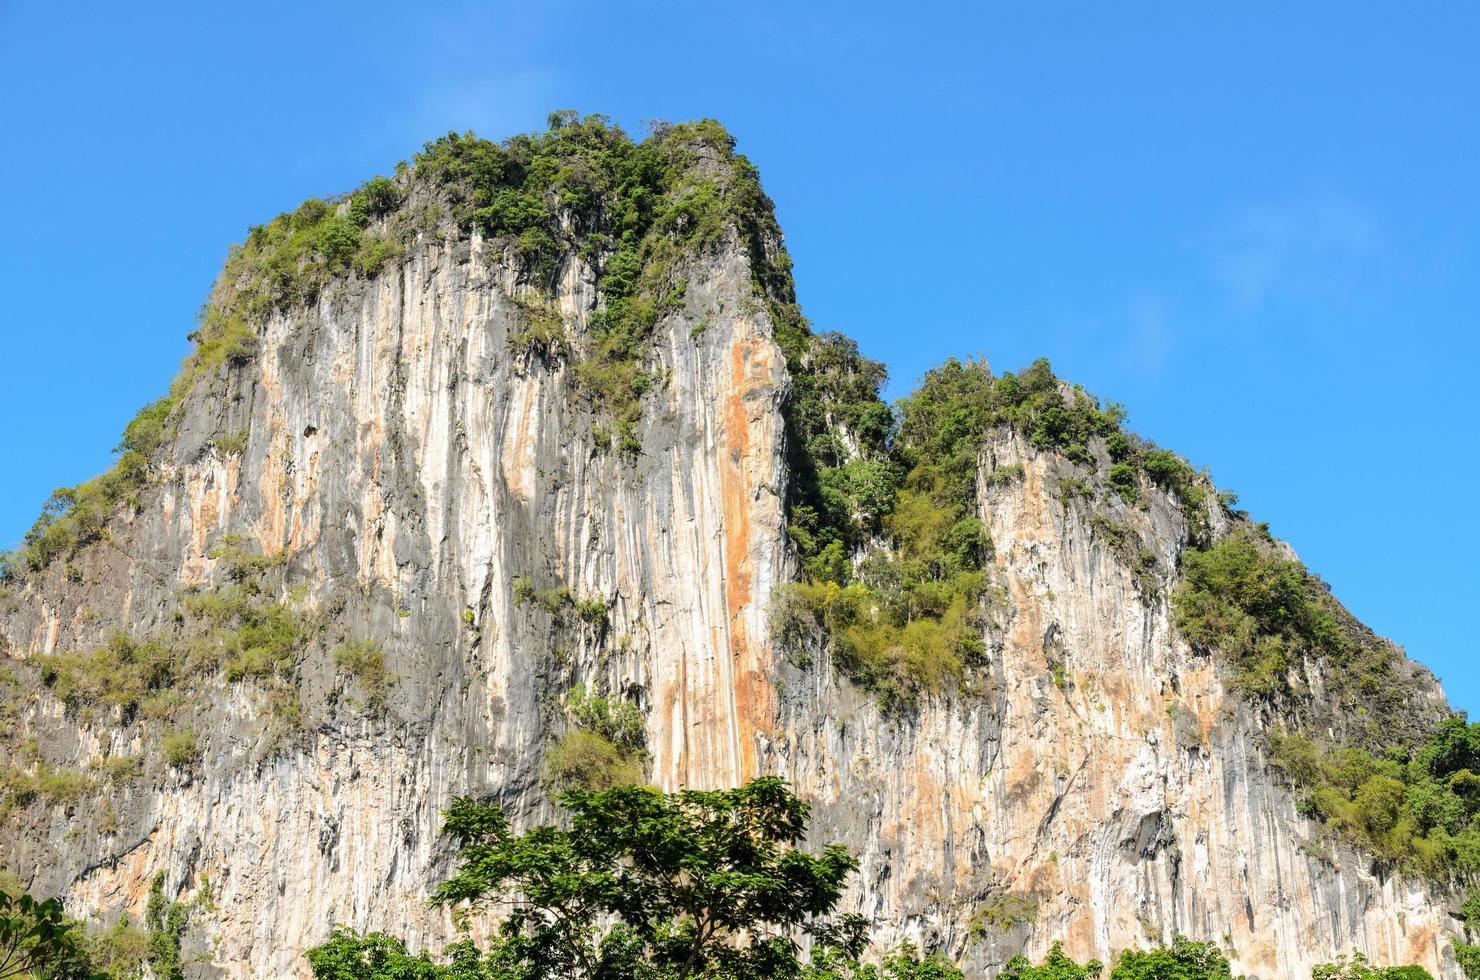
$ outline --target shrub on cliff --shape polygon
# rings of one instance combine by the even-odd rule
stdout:
[[[1386,862],[1445,881],[1473,881],[1480,877],[1480,774],[1480,723],[1470,724],[1457,716],[1445,722],[1428,742],[1409,752],[1394,750],[1384,757],[1353,746],[1327,747],[1300,733],[1278,733],[1271,738],[1271,761],[1284,770],[1302,794],[1302,810],[1336,833],[1358,843]],[[1465,907],[1480,916],[1480,904],[1472,901]]]
[[[1170,946],[1157,946],[1147,950],[1125,950],[1119,956],[1110,974],[1110,980],[1235,980],[1230,970],[1230,962],[1215,943],[1194,941],[1178,935]]]
[[[1349,956],[1338,956],[1335,961],[1317,965],[1312,970],[1312,980],[1433,980],[1432,975],[1425,969],[1415,965],[1380,967],[1373,967],[1359,950]]]
[[[1064,953],[1062,942],[1055,941],[1041,964],[1033,965],[1026,956],[1016,955],[1008,961],[999,976],[999,980],[1098,980],[1103,971],[1103,965],[1097,960],[1091,960],[1081,965]]]
[[[565,701],[565,712],[570,728],[548,750],[545,761],[545,782],[556,790],[602,790],[641,783],[647,754],[645,750],[645,722],[638,704],[620,697],[590,694],[579,685],[568,692]]]
[[[951,360],[927,373],[918,389],[898,403],[894,427],[878,419],[883,368],[861,357],[854,345],[825,334],[814,337],[810,354],[801,360],[788,419],[793,444],[806,450],[791,462],[796,479],[788,503],[788,532],[802,562],[805,582],[781,588],[773,602],[782,641],[804,662],[810,647],[827,646],[850,679],[875,693],[887,711],[907,710],[925,693],[939,692],[970,678],[970,667],[980,662],[992,541],[977,513],[980,454],[990,432],[1007,427],[1033,447],[1091,468],[1129,505],[1138,502],[1143,479],[1167,489],[1181,505],[1193,541],[1201,542],[1208,532],[1205,481],[1182,459],[1123,430],[1124,411],[1058,379],[1047,360],[1038,359],[1021,372],[994,376],[984,361]],[[1093,495],[1089,482],[1068,476],[1060,484]],[[1131,556],[1141,574],[1147,570],[1140,554]],[[1012,478],[1011,465],[990,485]]]

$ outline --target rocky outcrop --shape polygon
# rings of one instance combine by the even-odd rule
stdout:
[[[511,345],[530,313],[508,244],[440,227],[426,230],[376,279],[348,278],[307,308],[271,316],[250,362],[223,368],[184,397],[162,477],[111,520],[107,538],[11,587],[0,626],[4,647],[23,669],[39,654],[96,647],[117,630],[139,638],[176,630],[182,593],[228,579],[220,545],[231,534],[279,561],[264,572],[269,589],[314,617],[318,637],[296,666],[291,718],[246,684],[215,678],[196,691],[199,761],[107,785],[80,802],[10,813],[0,858],[38,891],[56,891],[97,923],[140,912],[156,874],[170,895],[201,896],[186,952],[197,976],[301,976],[303,951],[340,923],[401,933],[414,946],[439,946],[451,924],[425,900],[449,865],[438,813],[458,793],[496,797],[521,824],[550,818],[542,756],[565,724],[557,700],[576,683],[632,696],[645,711],[650,779],[665,788],[730,786],[759,773],[780,773],[816,805],[815,838],[847,841],[863,862],[847,906],[873,918],[879,938],[942,945],[983,976],[1016,952],[1040,953],[1057,937],[1079,958],[1181,933],[1223,941],[1250,977],[1288,978],[1355,946],[1379,961],[1413,961],[1453,978],[1451,899],[1410,878],[1378,876],[1360,854],[1331,846],[1303,817],[1260,753],[1263,719],[1172,631],[1167,596],[1187,534],[1181,510],[1157,490],[1144,509],[1059,492],[1081,468],[1000,431],[982,451],[979,510],[996,547],[988,666],[971,691],[927,698],[914,713],[892,717],[831,669],[820,647],[805,667],[771,641],[767,611],[777,586],[795,574],[785,534],[787,369],[769,309],[754,296],[754,255],[732,234],[681,259],[687,290],[654,328],[649,363],[661,382],[644,398],[636,459],[600,449],[601,410],[572,385],[566,360]],[[8,706],[15,725],[53,765],[145,751],[148,731],[112,712],[79,718],[43,687]],[[384,711],[354,705],[330,649],[348,637],[377,640],[395,677]],[[596,271],[572,254],[560,269],[553,302],[566,331],[581,335],[598,303]],[[603,601],[606,614],[587,622],[521,598],[520,583]],[[1130,530],[1155,562],[1128,559],[1106,528]]]
[[[7,647],[21,655],[95,646],[116,629],[143,636],[165,627],[181,590],[221,578],[211,553],[228,533],[248,535],[266,555],[284,555],[283,585],[306,584],[308,605],[329,614],[345,635],[378,638],[396,678],[385,717],[322,717],[278,754],[264,757],[261,706],[222,687],[198,771],[132,791],[113,833],[66,836],[84,823],[58,810],[41,833],[8,842],[8,862],[102,918],[140,909],[156,872],[187,893],[210,881],[212,959],[229,975],[286,975],[302,969],[301,952],[335,923],[406,925],[415,943],[445,935],[445,921],[423,905],[446,856],[438,846],[439,809],[458,793],[494,794],[526,821],[550,815],[540,765],[548,733],[559,728],[557,698],[579,680],[638,694],[648,718],[652,779],[665,786],[734,785],[758,770],[759,737],[774,725],[765,606],[783,568],[781,402],[788,382],[765,314],[751,301],[750,271],[739,249],[720,247],[692,261],[685,305],[661,322],[654,356],[666,381],[646,409],[636,464],[592,450],[593,413],[565,382],[563,364],[514,356],[508,338],[524,324],[513,274],[477,238],[418,247],[394,274],[355,284],[303,314],[272,319],[254,363],[195,391],[184,407],[172,454],[181,464],[74,567],[87,568],[79,584],[59,564],[16,596],[4,624]],[[63,758],[136,751],[105,726],[73,730],[56,702],[42,698],[32,720]],[[562,623],[534,603],[516,603],[515,579],[603,599],[610,613],[600,629]],[[569,328],[581,329],[594,301],[593,273],[577,263],[566,269],[557,302]],[[321,650],[297,679],[306,702],[322,701],[340,681]],[[227,457],[211,446],[215,436],[246,430],[243,452]]]
[[[876,918],[888,938],[943,945],[984,975],[1019,951],[1041,955],[1055,938],[1080,960],[1180,934],[1218,940],[1251,978],[1301,977],[1337,952],[1360,948],[1377,962],[1419,962],[1439,976],[1458,976],[1447,948],[1456,924],[1443,897],[1414,880],[1381,876],[1357,853],[1331,847],[1266,767],[1260,748],[1263,722],[1241,696],[1229,690],[1211,659],[1194,654],[1173,632],[1166,598],[1187,532],[1181,510],[1165,494],[1153,492],[1144,511],[1106,493],[1091,502],[1060,487],[1090,472],[1001,432],[984,451],[980,511],[991,529],[1003,591],[994,609],[990,676],[977,699],[933,698],[913,717],[893,722],[825,670],[781,669],[784,720],[768,746],[767,767],[786,774],[819,805],[821,837],[866,842],[854,908]],[[1156,560],[1149,575],[1139,551],[1130,562],[1108,528],[1130,533]],[[993,482],[991,472],[1019,466],[1022,477]]]

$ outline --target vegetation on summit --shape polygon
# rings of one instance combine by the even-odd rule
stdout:
[[[146,407],[126,429],[113,470],[85,483],[54,492],[19,550],[0,566],[6,577],[38,570],[103,536],[107,520],[120,507],[138,505],[140,492],[159,474],[157,454],[171,436],[180,402],[200,382],[255,358],[258,334],[272,316],[316,303],[338,284],[379,276],[419,236],[439,236],[454,229],[484,235],[491,255],[506,258],[519,270],[520,290],[513,298],[527,323],[512,339],[516,354],[536,360],[564,360],[598,423],[591,429],[599,448],[613,448],[629,459],[642,449],[637,430],[643,396],[660,380],[648,341],[658,320],[681,304],[687,287],[681,263],[732,235],[752,261],[756,303],[771,311],[789,360],[795,364],[811,343],[809,330],[796,309],[789,268],[770,200],[762,192],[757,172],[716,121],[659,125],[639,143],[602,116],[552,113],[548,131],[494,142],[455,132],[431,142],[392,178],[376,177],[346,196],[308,201],[249,231],[244,242],[232,251],[191,336],[195,345],[166,397]],[[599,302],[584,333],[573,335],[548,304],[564,264],[577,257],[596,269]],[[245,444],[240,433],[227,433],[219,446]]]

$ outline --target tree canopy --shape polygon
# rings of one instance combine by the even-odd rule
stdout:
[[[517,834],[500,808],[461,797],[446,810],[445,830],[460,846],[459,867],[435,892],[433,902],[452,909],[459,923],[481,912],[501,913],[486,950],[464,941],[447,948],[445,964],[410,952],[395,938],[342,931],[308,955],[316,980],[419,980],[429,978],[657,980],[779,978],[806,980],[960,980],[957,968],[903,946],[877,966],[860,963],[865,923],[857,916],[834,914],[845,883],[858,864],[841,844],[830,844],[814,854],[801,849],[810,809],[778,778],[764,777],[732,790],[667,792],[635,786],[569,791],[557,797],[569,814],[568,827],[542,826]]]
[[[61,903],[55,898],[39,901],[25,893],[13,896],[0,890],[0,980],[41,975],[52,977],[89,978],[97,976],[88,968],[80,929],[64,916]]]

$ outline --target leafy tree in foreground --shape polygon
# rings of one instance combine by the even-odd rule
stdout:
[[[1160,946],[1147,950],[1126,950],[1121,953],[1110,974],[1110,980],[1234,980],[1228,961],[1216,944],[1209,942],[1198,942],[1178,935],[1170,946]]]
[[[1097,980],[1103,972],[1103,965],[1097,960],[1091,960],[1081,966],[1064,953],[1062,942],[1055,941],[1042,964],[1033,967],[1025,956],[1019,955],[1010,959],[999,976],[999,980]]]
[[[39,902],[25,892],[15,896],[0,890],[0,980],[39,975],[68,980],[72,978],[90,978],[94,975],[87,965],[87,957],[75,924],[64,917],[60,902],[54,898]]]
[[[329,941],[307,953],[314,977],[323,980],[358,980],[362,978],[381,978],[385,980],[430,980],[456,975],[435,964],[425,954],[412,956],[400,940],[381,933],[371,933],[362,936],[345,930],[337,930]],[[469,976],[480,975],[473,971]]]
[[[956,968],[904,946],[875,967],[857,962],[864,945],[864,923],[856,916],[832,916],[845,882],[858,864],[841,844],[830,845],[815,855],[800,850],[810,809],[777,778],[760,778],[738,789],[666,794],[647,786],[564,792],[558,799],[571,815],[569,830],[545,825],[517,835],[500,809],[461,797],[447,810],[445,830],[460,844],[461,862],[455,875],[437,888],[433,903],[453,908],[458,919],[499,906],[504,915],[486,952],[465,941],[449,948],[447,965],[409,953],[399,939],[342,931],[307,955],[317,980],[423,980],[429,978],[516,980],[587,978],[594,980],[745,980],[763,978],[815,980],[961,980]],[[804,933],[813,937],[813,956],[804,960],[796,940]]]
[[[1343,955],[1337,957],[1335,962],[1318,965],[1312,969],[1312,980],[1433,980],[1432,975],[1422,967],[1414,965],[1383,967],[1372,967],[1363,953],[1355,951],[1350,958]]]

